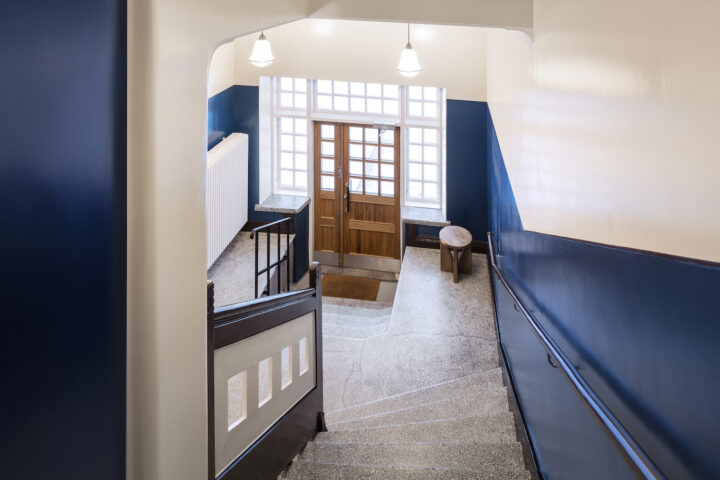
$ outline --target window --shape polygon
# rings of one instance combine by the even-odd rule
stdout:
[[[392,168],[394,133],[392,129],[378,131],[377,124],[401,126],[403,146],[399,161],[403,167],[400,171],[403,188],[401,195],[404,204],[433,208],[444,208],[444,117],[445,105],[444,92],[442,88],[331,80],[310,80],[286,77],[278,78],[262,77],[261,99],[261,117],[267,118],[267,129],[261,128],[261,165],[272,166],[272,175],[268,174],[260,190],[286,194],[307,195],[310,190],[314,141],[308,131],[313,121],[338,122],[364,124],[351,128],[349,136],[349,166],[352,192],[373,195],[392,195],[392,181],[398,173]],[[322,190],[334,190],[336,185],[339,133],[328,124],[321,129],[321,171],[319,177]],[[272,131],[272,141],[263,142],[262,135],[268,131]]]

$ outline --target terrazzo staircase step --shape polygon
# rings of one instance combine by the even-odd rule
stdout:
[[[510,472],[487,472],[467,471],[455,469],[449,469],[414,467],[399,467],[356,465],[341,465],[329,463],[318,463],[296,462],[284,478],[291,480],[527,480],[531,478],[529,472],[520,469]]]
[[[437,420],[407,424],[331,431],[319,433],[314,440],[318,443],[336,443],[340,442],[369,443],[381,442],[402,443],[506,443],[516,441],[514,419],[511,411],[485,416],[475,416],[458,419],[444,420]]]
[[[382,399],[352,406],[337,410],[326,412],[326,422],[330,425],[341,422],[394,411],[401,409],[425,404],[465,395],[469,395],[493,389],[503,385],[501,368],[493,368],[479,373],[444,382],[408,392],[386,397]]]
[[[348,443],[329,443],[323,444],[309,443],[300,458],[300,462],[314,462],[350,465],[359,464],[373,466],[379,466],[447,468],[476,471],[506,472],[524,468],[522,450],[518,442],[496,444],[494,443],[441,444]]]
[[[509,411],[509,406],[507,392],[503,386],[494,389],[477,393],[388,412],[330,424],[330,431],[382,426],[408,424],[431,420],[462,418],[473,416],[486,416]]]
[[[323,335],[325,336],[358,339],[364,339],[384,334],[387,329],[387,322],[381,324],[364,327],[358,327],[343,325],[327,324],[323,324]]]
[[[378,312],[373,316],[355,315],[354,313],[334,312],[327,312],[323,309],[323,325],[337,325],[362,328],[372,326],[386,324],[390,323],[391,315],[386,312]]]

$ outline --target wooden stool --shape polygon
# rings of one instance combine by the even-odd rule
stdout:
[[[444,228],[439,232],[441,257],[441,271],[453,272],[453,279],[454,283],[458,283],[458,273],[468,274],[472,274],[472,258],[470,245],[472,241],[472,236],[469,231],[464,228],[457,226],[449,226]]]

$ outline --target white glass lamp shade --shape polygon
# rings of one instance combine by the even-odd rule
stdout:
[[[252,64],[258,67],[265,67],[271,64],[274,59],[272,52],[270,43],[266,38],[262,32],[260,36],[255,42],[249,59]]]
[[[417,54],[410,43],[407,43],[406,47],[402,51],[399,63],[397,67],[398,72],[407,77],[414,77],[419,74],[422,70],[418,60]]]

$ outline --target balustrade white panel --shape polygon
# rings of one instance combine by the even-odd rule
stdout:
[[[316,386],[315,341],[315,311],[249,338],[216,350],[214,357],[215,434],[215,464],[216,476],[225,469],[308,393]]]

